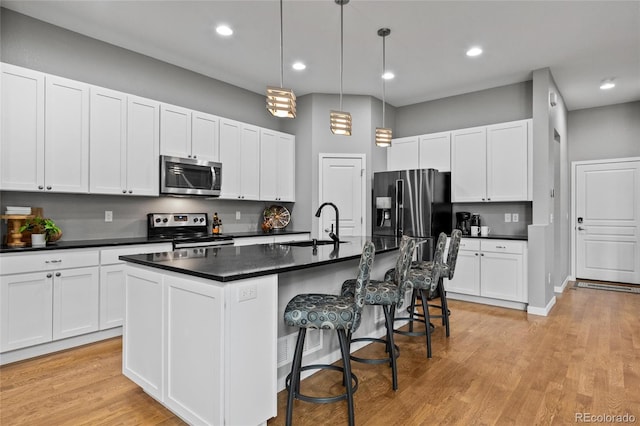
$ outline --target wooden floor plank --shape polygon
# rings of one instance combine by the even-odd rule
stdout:
[[[355,396],[357,425],[510,424],[575,424],[576,413],[590,413],[594,415],[621,415],[628,413],[640,420],[640,330],[638,323],[640,295],[571,287],[561,294],[549,317],[530,316],[524,312],[450,300],[452,336],[447,340],[439,323],[433,335],[433,359],[427,359],[424,338],[396,336],[401,352],[399,360],[399,391],[392,391],[388,366],[353,363],[353,369],[360,379],[360,387]],[[121,338],[115,338],[94,344],[0,367],[0,425],[178,425],[185,424],[121,374]],[[345,402],[322,405],[295,401],[293,422],[297,425],[346,424],[347,418]],[[302,382],[310,393],[325,391],[341,392],[335,376],[322,372]],[[269,426],[283,425],[287,393],[278,394],[278,416],[268,422]],[[370,346],[358,351],[361,356],[380,356],[380,347]]]

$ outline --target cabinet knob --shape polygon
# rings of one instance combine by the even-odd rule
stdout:
[[[480,199],[483,201],[485,201],[485,198]]]
[[[124,194],[126,194],[127,190],[126,192],[126,189],[123,189],[122,192]]]
[[[128,193],[131,194],[134,192],[131,190],[129,190]]]
[[[39,185],[38,188],[39,189],[41,190],[45,188],[44,187],[43,185]]]
[[[487,198],[487,201],[490,201],[491,199],[492,198]]]
[[[478,253],[475,253],[475,256],[478,256]]]
[[[193,158],[195,159],[198,157],[195,155],[193,155]]]
[[[481,256],[485,256],[484,252],[483,254],[482,252]]]
[[[189,158],[191,158],[191,155],[186,156]]]
[[[47,190],[51,190],[53,188],[51,186],[47,186],[46,188]]]
[[[60,277],[61,275],[60,271],[59,273],[58,271],[55,275],[57,276],[55,277]]]
[[[51,278],[52,276],[51,272],[50,274],[49,272],[46,276],[47,278]]]

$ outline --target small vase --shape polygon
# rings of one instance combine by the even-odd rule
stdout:
[[[31,241],[32,247],[44,247],[46,244],[45,238],[45,234],[31,234]]]

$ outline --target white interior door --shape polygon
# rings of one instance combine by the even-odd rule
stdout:
[[[351,156],[320,154],[320,178],[319,205],[325,202],[332,202],[339,208],[339,230],[340,236],[363,236],[365,207],[364,197],[365,193],[365,162],[364,155]],[[335,215],[332,208],[326,206],[322,212],[318,239],[327,239],[332,226],[335,226]]]
[[[617,162],[581,164],[576,165],[576,277],[580,278],[640,284],[640,161],[621,161]]]

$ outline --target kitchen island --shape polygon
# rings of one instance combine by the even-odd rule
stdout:
[[[321,245],[316,247],[280,244],[270,244],[236,247],[195,248],[159,253],[121,257],[126,263],[126,308],[123,343],[123,373],[154,398],[190,424],[258,425],[277,415],[277,392],[284,387],[284,378],[288,373],[297,329],[286,327],[283,322],[283,311],[289,299],[300,293],[339,293],[343,280],[356,277],[360,254],[365,241],[372,240],[377,248],[372,277],[380,279],[387,269],[394,266],[399,241],[394,238],[378,237],[347,237],[339,246]],[[333,362],[339,359],[338,345],[331,334],[316,330],[305,355],[305,361]],[[366,309],[358,335],[381,336],[385,330],[373,310]]]

